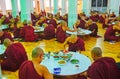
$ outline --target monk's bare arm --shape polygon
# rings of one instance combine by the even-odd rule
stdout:
[[[53,79],[53,76],[44,65],[43,68],[43,73],[44,79]]]

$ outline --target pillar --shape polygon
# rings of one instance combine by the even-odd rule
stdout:
[[[107,12],[109,13],[110,10],[110,13],[113,12],[118,16],[119,14],[120,0],[108,0],[108,5]],[[115,6],[113,6],[114,3]]]
[[[86,15],[89,16],[90,16],[91,6],[91,0],[83,0],[83,2],[82,11],[85,12]]]
[[[77,19],[77,0],[68,0],[68,25],[70,29],[73,29],[73,26]]]
[[[58,10],[58,0],[54,0],[54,14],[57,14]]]
[[[33,0],[29,0],[30,2],[30,13],[33,13],[34,11]]]
[[[6,12],[6,7],[5,0],[0,0],[1,10],[2,10],[2,14],[4,15],[8,14]]]
[[[30,8],[29,7],[30,3],[29,0],[20,0],[21,13],[21,19],[22,23],[24,20],[31,21],[30,12]]]
[[[44,10],[44,0],[40,0],[40,7],[43,12]]]
[[[15,18],[18,14],[19,16],[18,6],[17,2],[18,3],[17,1],[19,0],[11,0],[12,10],[12,16]]]
[[[62,0],[62,15],[66,14],[66,0]]]
[[[49,3],[50,13],[52,13],[52,7],[51,0],[49,0]]]

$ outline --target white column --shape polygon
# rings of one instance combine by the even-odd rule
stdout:
[[[17,2],[18,4],[18,0],[11,0],[12,10],[12,16],[15,18],[18,14],[19,16],[18,6]]]
[[[89,16],[90,16],[91,4],[91,0],[83,0],[83,4],[82,11],[85,12],[86,15]]]
[[[40,0],[40,7],[41,9],[40,10],[44,11],[44,0]]]
[[[6,15],[6,7],[5,0],[0,0],[0,1],[1,8],[3,15]]]
[[[66,0],[62,0],[62,14],[63,16],[66,12]]]
[[[110,14],[111,12],[115,12],[115,13],[118,17],[119,13],[120,0],[107,0],[109,1],[108,4],[108,13],[110,9]],[[115,6],[113,6],[114,3]]]
[[[52,7],[51,0],[49,0],[49,3],[50,13],[52,13]]]
[[[33,13],[34,11],[33,0],[29,0],[30,2],[30,13]]]

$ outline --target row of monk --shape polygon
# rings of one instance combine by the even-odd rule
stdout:
[[[44,56],[42,55],[44,55],[44,51],[39,47],[35,47],[32,52],[32,60],[28,60],[28,58],[26,54],[26,51],[22,44],[18,42],[13,42],[9,39],[7,37],[4,41],[4,45],[7,47],[4,54],[3,55],[1,59],[3,59],[0,62],[2,70],[4,70],[15,71],[19,69],[19,75],[18,73],[19,79],[54,79],[52,74],[50,73],[46,67],[40,64],[42,61]],[[94,61],[88,69],[87,71],[81,74],[79,74],[74,78],[77,79],[120,79],[120,70],[116,63],[114,59],[109,57],[102,57],[102,52],[101,48],[97,47],[94,47],[91,52],[91,57],[92,57]],[[72,38],[71,42],[73,40]]]
[[[104,39],[107,41],[119,41],[119,38],[120,37],[116,36],[116,32],[120,33],[119,32],[120,28],[119,26],[119,22],[116,22],[116,25],[110,24],[110,23],[115,21],[119,21],[119,17],[116,17],[116,16],[113,11],[112,15],[111,13],[110,15],[104,14],[99,15],[98,13],[91,13],[91,16],[89,17],[87,17],[84,13],[78,14],[78,19],[74,25],[73,24],[74,30],[69,29],[68,26],[68,16],[66,13],[64,16],[60,16],[60,15],[59,11],[54,17],[53,14],[48,13],[47,16],[45,11],[37,15],[34,11],[34,13],[31,13],[31,21],[33,22],[28,22],[27,24],[25,20],[22,24],[22,22],[20,22],[20,18],[18,15],[16,18],[12,18],[12,15],[8,14],[9,16],[5,18],[1,13],[0,20],[0,24],[5,24],[4,21],[8,24],[11,30],[13,30],[14,39],[15,38],[20,38],[20,37],[24,39],[26,41],[34,41],[40,38],[40,39],[44,38],[45,39],[50,39],[56,37],[59,42],[63,43],[65,40],[67,36],[66,35],[66,31],[69,30],[67,31],[71,31],[73,32],[77,30],[77,28],[81,28],[91,30],[92,32],[91,36],[97,37],[98,27],[96,23],[97,22],[99,22],[103,24],[103,28],[110,28],[108,29],[107,29],[105,35],[104,34]],[[41,26],[45,24],[43,23],[46,23],[44,29],[45,27],[44,32],[44,34],[39,36],[34,34],[34,30],[35,29],[31,28],[35,26]],[[31,27],[25,27],[26,26],[33,26]],[[23,30],[20,28],[23,27]],[[110,19],[112,16],[112,20]],[[60,21],[62,20],[62,22],[58,22]],[[5,19],[8,18],[7,20]],[[5,21],[10,21],[8,22]],[[46,27],[47,26],[49,27]]]

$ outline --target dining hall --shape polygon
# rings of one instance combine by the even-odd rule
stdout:
[[[120,22],[120,0],[0,0],[0,79],[120,79]]]

